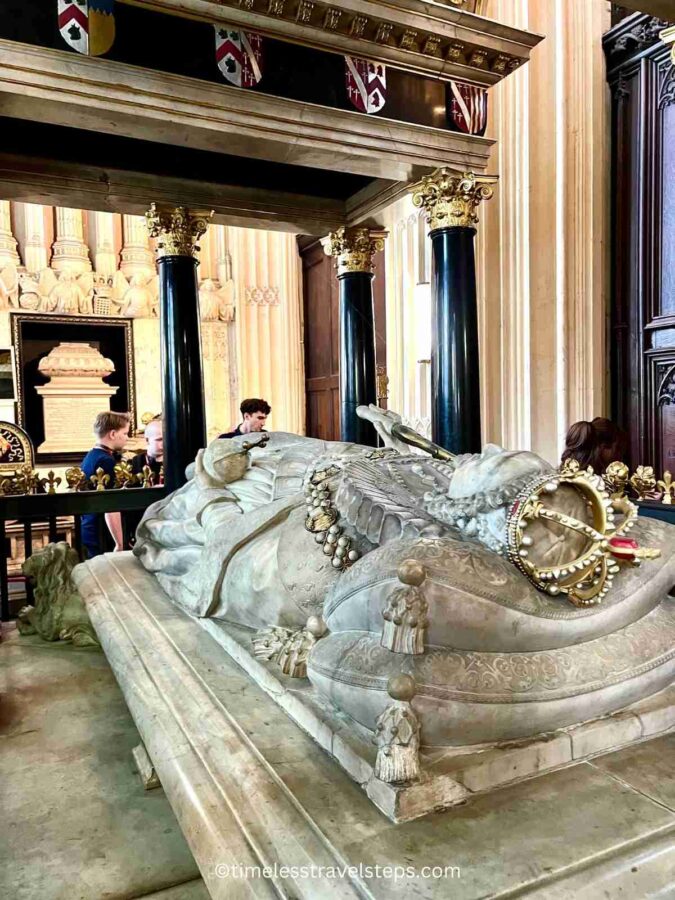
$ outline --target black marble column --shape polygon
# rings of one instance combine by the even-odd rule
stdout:
[[[339,275],[340,320],[340,386],[341,408],[340,416],[342,440],[373,446],[377,443],[375,431],[371,423],[360,419],[355,412],[359,405],[376,404],[377,398],[375,345],[372,284],[373,274],[369,272],[350,272]]]
[[[185,469],[195,458],[199,449],[206,446],[206,435],[201,356],[200,324],[196,253],[199,249],[197,241],[207,230],[212,213],[194,212],[183,207],[167,208],[152,204],[146,216],[149,235],[156,239],[160,287],[160,324],[163,391],[164,483],[171,492],[185,483]]]
[[[201,354],[199,307],[197,276],[197,260],[192,256],[165,256],[158,259],[160,290],[160,324],[163,378],[164,481],[169,490],[174,490],[186,482],[185,467],[196,458],[198,450],[206,446],[206,433]]]
[[[453,226],[434,230],[430,234],[432,245],[432,351],[431,360],[432,404],[432,440],[453,453],[480,452],[481,446],[480,378],[474,242],[475,229],[471,227]]]

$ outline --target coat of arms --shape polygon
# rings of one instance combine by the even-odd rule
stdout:
[[[247,88],[253,87],[261,80],[263,72],[263,39],[260,35],[250,32],[231,30],[215,25],[216,59],[218,67],[227,80],[236,86]]]
[[[106,53],[112,47],[115,37],[114,0],[58,0],[58,23],[61,36],[72,49],[89,56],[98,56]]]
[[[379,112],[384,107],[386,100],[386,67],[382,64],[350,56],[345,56],[346,87],[349,98],[353,105],[360,111],[370,114]]]
[[[473,135],[483,136],[487,123],[487,90],[483,88],[450,80],[448,89],[447,102],[448,125],[451,130]]]

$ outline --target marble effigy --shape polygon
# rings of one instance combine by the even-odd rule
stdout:
[[[188,484],[148,509],[138,530],[134,555],[115,567],[103,557],[81,566],[76,578],[84,597],[120,596],[119,578],[140,597],[156,593],[156,602],[177,605],[216,640],[277,703],[335,757],[380,808],[398,822],[465,800],[468,795],[644,737],[646,729],[622,725],[639,721],[638,706],[667,690],[675,675],[675,603],[667,597],[675,581],[675,544],[672,527],[656,520],[635,520],[629,503],[611,500],[592,473],[559,473],[537,455],[487,446],[481,454],[437,460],[414,452],[401,439],[394,415],[363,409],[389,446],[376,449],[276,433],[212,442],[188,469]],[[655,700],[660,710],[658,730],[673,728],[672,700]]]
[[[507,557],[507,515],[518,495],[532,483],[553,476],[552,467],[531,452],[508,453],[490,445],[480,454],[441,462],[412,453],[392,436],[393,417],[363,410],[375,419],[391,447],[378,450],[275,433],[264,446],[243,450],[243,440],[216,441],[199,454],[189,484],[148,510],[139,529],[135,553],[174,601],[195,616],[212,618],[257,630],[255,653],[270,660],[302,651],[304,668],[315,690],[374,734],[385,709],[397,705],[388,691],[389,680],[408,675],[414,680],[412,707],[419,721],[421,746],[457,746],[523,738],[608,714],[664,688],[675,676],[675,617],[662,602],[675,581],[675,546],[669,525],[640,519],[631,534],[663,554],[643,567],[621,567],[611,560],[602,604],[574,606],[555,590],[539,591]],[[538,551],[547,564],[563,566],[571,554],[575,559],[587,537],[549,522],[539,523]],[[555,502],[564,514],[583,516],[588,499],[561,483]],[[310,616],[323,620],[320,637],[305,628]]]

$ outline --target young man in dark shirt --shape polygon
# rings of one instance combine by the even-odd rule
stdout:
[[[94,424],[94,433],[98,440],[97,444],[87,453],[81,465],[82,470],[89,480],[100,468],[108,478],[106,489],[114,488],[115,484],[114,466],[121,460],[121,452],[129,437],[130,420],[127,414],[108,411],[97,415]],[[100,514],[86,514],[81,517],[81,538],[89,558],[99,555],[107,549],[102,544],[99,534]],[[117,512],[105,513],[105,521],[114,543],[114,550],[123,550],[123,532],[121,514]]]
[[[271,412],[271,407],[265,400],[256,398],[251,398],[243,401],[240,406],[243,421],[233,431],[221,434],[218,438],[231,438],[240,435],[263,432],[265,431],[264,427],[267,418]]]

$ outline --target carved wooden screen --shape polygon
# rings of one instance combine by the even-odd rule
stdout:
[[[621,21],[605,37],[604,43],[612,102],[612,253],[611,343],[613,414],[630,435],[630,463],[653,465],[657,471],[675,471],[675,69],[670,62],[668,49],[659,39],[659,33],[668,23],[638,13]]]

